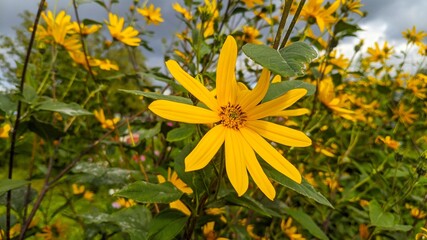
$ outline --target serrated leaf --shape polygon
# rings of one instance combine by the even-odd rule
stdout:
[[[316,91],[316,87],[314,85],[298,80],[292,80],[288,81],[285,81],[277,83],[270,84],[269,88],[262,102],[266,102],[274,99],[280,96],[281,96],[290,90],[298,88],[303,88],[307,90],[307,92],[306,96],[308,96],[312,95]]]
[[[285,208],[284,211],[291,216],[294,220],[298,222],[314,236],[318,239],[324,240],[328,240],[329,239],[326,235],[316,224],[309,215],[308,216],[305,212],[298,209]]]
[[[149,226],[149,240],[165,240],[174,239],[184,228],[188,220],[188,216],[177,210],[172,209],[168,209],[158,214],[150,223]]]
[[[86,110],[76,103],[67,103],[50,100],[49,100],[39,104],[36,109],[39,110],[43,110],[48,111],[57,112],[70,116],[92,115],[92,113]]]
[[[265,45],[261,45],[248,43],[242,47],[243,52],[250,58],[255,62],[268,69],[274,73],[280,75],[284,77],[288,77],[295,76],[295,72],[293,70],[289,65],[286,60],[282,57],[278,51]]]
[[[129,184],[114,194],[115,196],[124,197],[135,200],[135,201],[143,203],[169,203],[177,200],[181,197],[183,193],[179,190],[170,182],[166,182],[159,184],[155,184],[143,181],[140,181]]]
[[[28,181],[23,180],[5,179],[0,179],[0,196],[7,192],[7,191],[12,190],[23,186],[29,183],[28,182]]]
[[[195,125],[183,124],[178,128],[176,128],[168,132],[167,135],[166,140],[170,142],[180,141],[185,139],[189,137],[194,133],[196,129]]]
[[[119,89],[119,91],[132,94],[146,97],[151,99],[160,100],[166,100],[188,104],[192,104],[191,100],[187,98],[176,96],[168,95],[164,95],[159,93],[149,92],[145,92],[137,90],[129,90]]]
[[[301,184],[299,184],[282,174],[264,162],[261,162],[261,164],[267,176],[268,176],[280,184],[297,192],[300,194],[312,199],[317,202],[321,204],[325,205],[329,207],[334,208],[330,202],[320,193],[315,190],[313,186],[312,186],[303,178]]]
[[[389,228],[393,227],[395,225],[394,222],[395,218],[393,214],[388,212],[384,212],[380,205],[379,204],[376,200],[371,200],[369,203],[369,215],[371,223],[374,226]]]
[[[276,212],[264,207],[261,203],[250,197],[245,195],[239,197],[234,193],[225,196],[225,200],[236,205],[245,207],[245,208],[253,210],[265,216],[269,217],[274,216],[278,217],[282,217],[282,215]]]
[[[318,56],[317,52],[311,46],[304,42],[295,42],[279,50],[279,52],[283,59],[285,59],[295,74],[299,76],[304,74],[305,66]]]

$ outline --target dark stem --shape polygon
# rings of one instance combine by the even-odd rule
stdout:
[[[306,1],[307,0],[301,0],[293,18],[289,26],[285,36],[281,44],[280,48],[284,48],[286,44],[295,25],[297,21],[303,7]]]
[[[26,74],[27,69],[31,53],[32,47],[34,42],[38,24],[44,4],[45,4],[45,0],[41,0],[39,6],[37,14],[34,22],[33,29],[30,40],[26,55],[22,74],[20,83],[19,90],[22,95],[23,92]],[[22,102],[18,100],[16,120],[13,127],[11,140],[9,160],[8,169],[8,179],[13,179],[13,167],[15,151],[17,132],[20,122]],[[10,189],[7,193],[6,208],[6,240],[11,240],[9,235],[11,224],[10,220],[11,214],[11,202],[12,194]]]
[[[277,50],[279,46],[282,35],[283,30],[286,24],[286,21],[288,17],[293,0],[289,0],[285,1],[285,6],[279,23],[278,30],[277,30],[273,46],[273,48]],[[289,30],[288,31],[289,33]]]

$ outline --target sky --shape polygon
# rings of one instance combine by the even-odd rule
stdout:
[[[358,22],[364,31],[359,32],[358,38],[351,38],[346,40],[344,44],[340,44],[340,52],[350,57],[353,52],[354,43],[358,43],[360,38],[363,38],[365,42],[365,49],[377,41],[381,44],[386,40],[393,46],[395,46],[395,51],[404,50],[406,41],[402,37],[402,31],[403,31],[415,25],[418,31],[423,30],[427,32],[427,16],[425,12],[427,8],[427,0],[412,0],[408,1],[398,0],[362,0],[363,6],[361,10],[369,12],[367,17],[362,19]],[[150,42],[150,46],[154,48],[154,53],[145,52],[148,66],[159,66],[163,65],[163,54],[165,50],[161,40],[171,36],[171,34],[184,27],[180,21],[167,21],[170,19],[175,19],[176,14],[170,5],[177,0],[152,0],[148,3],[154,3],[155,7],[162,7],[162,14],[165,22],[151,29],[156,31]],[[19,25],[20,21],[19,14],[26,10],[36,13],[37,7],[39,1],[33,0],[0,0],[0,34],[4,35],[13,36],[14,33],[13,28]],[[106,11],[100,10],[100,6],[96,4],[91,0],[80,0],[80,2],[90,2],[79,5],[79,14],[81,19],[88,18],[95,19],[101,21],[108,18]],[[70,0],[47,0],[50,9],[63,9],[73,16],[74,12]],[[115,7],[113,11],[122,16],[127,12],[132,0],[121,0],[121,6]],[[412,59],[408,59],[415,62],[419,59]],[[179,3],[184,0],[178,0]]]

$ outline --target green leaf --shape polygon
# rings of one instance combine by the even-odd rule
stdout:
[[[245,208],[253,210],[265,216],[269,217],[274,216],[278,217],[282,217],[282,215],[281,214],[264,207],[261,203],[250,197],[245,195],[239,197],[234,193],[225,196],[225,200],[231,203],[236,205],[245,207]]]
[[[277,83],[270,84],[269,88],[262,102],[266,102],[274,99],[278,97],[283,95],[290,90],[299,88],[303,88],[307,90],[307,92],[306,96],[309,96],[315,93],[316,88],[314,85],[298,80],[288,80],[290,81],[285,81]]]
[[[316,224],[308,214],[307,214],[303,211],[299,209],[284,208],[285,212],[298,222],[314,236],[318,239],[325,240],[329,239],[326,235]]]
[[[376,200],[371,200],[369,203],[369,215],[371,223],[374,226],[389,228],[395,226],[394,222],[395,218],[393,214],[388,212],[384,212],[380,205],[379,204]]]
[[[401,231],[406,232],[412,229],[414,227],[410,225],[395,225],[391,227],[381,227],[379,228],[387,231]]]
[[[309,198],[310,198],[319,203],[327,206],[333,208],[332,204],[320,193],[318,192],[303,178],[301,184],[299,184],[282,174],[264,162],[261,162],[261,164],[267,176],[268,176],[279,183],[280,184],[297,192]]]
[[[28,85],[26,85],[22,93],[22,97],[23,97],[22,101],[27,103],[32,104],[37,98],[37,91],[36,93],[35,89]]]
[[[76,103],[67,103],[50,100],[48,100],[39,104],[39,106],[35,109],[38,110],[43,110],[48,111],[57,112],[70,116],[92,115],[92,113],[86,110]]]
[[[278,51],[265,45],[261,45],[248,43],[242,47],[243,52],[250,58],[257,63],[273,72],[274,73],[280,75],[284,77],[291,77],[296,75],[294,71],[287,62],[280,54]]]
[[[132,207],[123,209],[117,212],[115,212],[110,216],[110,220],[118,225],[122,230],[124,232],[128,233],[131,239],[132,240],[144,240],[148,239],[148,234],[149,230],[148,226],[152,219],[151,213],[145,206],[137,205]]]
[[[18,105],[14,102],[12,100],[9,95],[5,95],[2,93],[0,93],[0,110],[6,113],[6,115],[12,115],[15,110],[16,112],[17,106]]]
[[[29,183],[27,182],[29,181],[22,180],[4,179],[0,179],[0,196],[7,192],[7,191],[21,187]]]
[[[172,183],[168,182],[163,183],[159,184],[155,184],[143,181],[137,181],[126,186],[114,194],[116,196],[124,197],[135,200],[135,201],[143,203],[169,203],[177,200],[181,197],[183,193],[175,187]]]
[[[25,202],[25,201],[27,197],[28,188],[24,186],[20,186],[22,187],[12,189],[12,198],[11,205],[14,210],[19,213],[23,210],[26,205],[31,203],[37,195],[37,193],[32,187],[30,190],[29,199],[28,197],[28,202]],[[0,195],[0,205],[6,205],[7,201],[7,194],[3,193],[3,195]]]
[[[299,76],[304,75],[305,66],[318,56],[317,52],[315,51],[313,47],[304,42],[295,42],[279,50],[279,52],[283,59],[285,59],[295,74]]]
[[[148,229],[149,227],[149,240],[165,240],[174,239],[184,228],[188,220],[188,216],[177,210],[172,209],[168,209],[163,211],[156,216],[150,223]]]
[[[56,140],[65,135],[61,130],[48,123],[40,121],[33,117],[31,117],[31,119],[28,123],[28,129],[33,132],[35,133],[44,139],[50,141]]]
[[[166,140],[170,142],[180,141],[185,139],[189,137],[194,133],[196,129],[195,125],[185,124],[180,124],[182,125],[178,128],[175,128],[167,133],[167,135]]]
[[[139,137],[142,139],[149,139],[157,135],[161,130],[161,122],[158,122],[153,128],[147,129],[142,129],[138,131]]]
[[[136,95],[142,96],[153,99],[158,100],[168,100],[170,101],[183,103],[192,105],[192,103],[190,99],[182,97],[170,95],[164,95],[159,93],[151,92],[145,92],[137,90],[129,90],[119,89],[119,91]]]

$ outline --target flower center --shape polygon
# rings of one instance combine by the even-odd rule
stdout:
[[[220,123],[226,127],[231,128],[237,130],[244,125],[245,122],[247,117],[245,112],[242,111],[241,106],[237,104],[235,106],[229,103],[225,106],[221,106],[221,108],[219,114],[220,120],[221,118]]]

